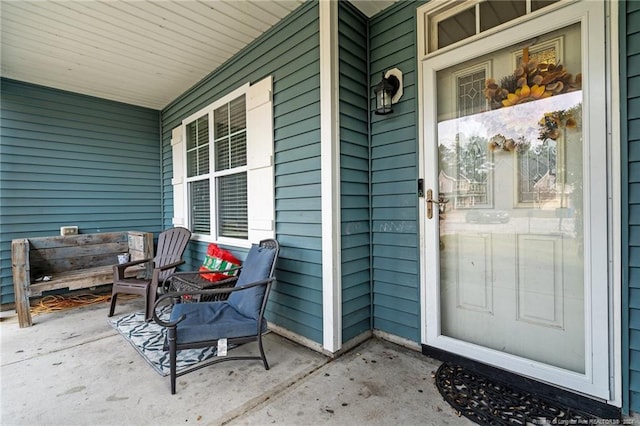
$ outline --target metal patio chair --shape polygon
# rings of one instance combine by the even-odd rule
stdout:
[[[170,359],[171,393],[176,394],[176,378],[188,373],[219,362],[235,360],[261,360],[266,370],[269,369],[262,342],[262,336],[267,330],[264,313],[274,276],[275,267],[279,251],[279,243],[272,238],[253,245],[241,267],[235,286],[231,288],[222,288],[169,292],[160,297],[156,302],[153,317],[156,322],[167,329],[167,340]],[[190,348],[201,348],[215,346],[220,350],[219,343],[223,338],[230,347],[238,344],[257,341],[260,355],[234,356],[219,356],[181,371],[177,372],[176,365],[177,351]],[[168,322],[158,318],[158,307],[164,304],[167,299],[173,302],[179,301],[185,295],[215,296],[228,293],[228,299],[193,303],[178,303],[173,306]]]

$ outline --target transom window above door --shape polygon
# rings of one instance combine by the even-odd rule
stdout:
[[[559,0],[475,0],[462,2],[442,2],[434,6],[430,3],[425,6],[424,19],[420,21],[428,27],[429,31],[425,33],[426,41],[424,54],[428,54],[497,27],[503,24],[530,14],[536,13],[546,7],[559,2]]]

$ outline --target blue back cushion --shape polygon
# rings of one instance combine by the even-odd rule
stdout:
[[[276,251],[272,248],[260,247],[254,244],[250,250],[244,262],[236,284],[236,287],[267,279],[269,278]],[[237,291],[231,293],[227,301],[229,305],[233,306],[238,312],[247,317],[255,319],[259,319],[260,310],[266,287],[267,286],[257,286],[246,290]]]

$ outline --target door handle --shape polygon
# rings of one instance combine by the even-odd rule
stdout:
[[[437,204],[439,207],[439,212],[444,212],[445,204],[449,202],[449,200],[440,195],[438,201],[433,199],[433,191],[428,188],[426,197],[427,209],[427,218],[432,220],[433,216],[433,204]]]

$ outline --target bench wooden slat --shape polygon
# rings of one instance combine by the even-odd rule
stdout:
[[[48,261],[68,258],[71,256],[75,257],[103,255],[109,253],[114,255],[128,251],[128,244],[126,240],[125,241],[113,242],[101,244],[95,244],[83,246],[66,246],[46,248],[41,249],[31,248],[32,255],[37,255],[39,260]]]
[[[53,275],[58,271],[63,271],[78,269],[90,269],[94,267],[107,266],[111,266],[117,263],[117,255],[127,251],[126,248],[116,253],[107,253],[102,255],[86,256],[74,256],[66,258],[53,259],[49,261],[39,261],[31,267],[31,273],[32,281],[43,275]]]
[[[108,232],[110,233],[87,234],[81,234],[69,236],[59,236],[43,237],[29,238],[29,241],[32,248],[41,249],[63,247],[72,247],[93,245],[95,244],[99,245],[113,243],[123,242],[126,244],[128,237],[127,232]]]
[[[42,296],[44,292],[68,287],[69,291],[113,283],[113,267],[110,265],[63,272],[52,275],[50,281],[40,281],[30,284],[28,292],[30,297]],[[130,277],[135,277],[139,274],[144,274],[146,269],[143,265],[135,265],[125,270],[125,276]]]

